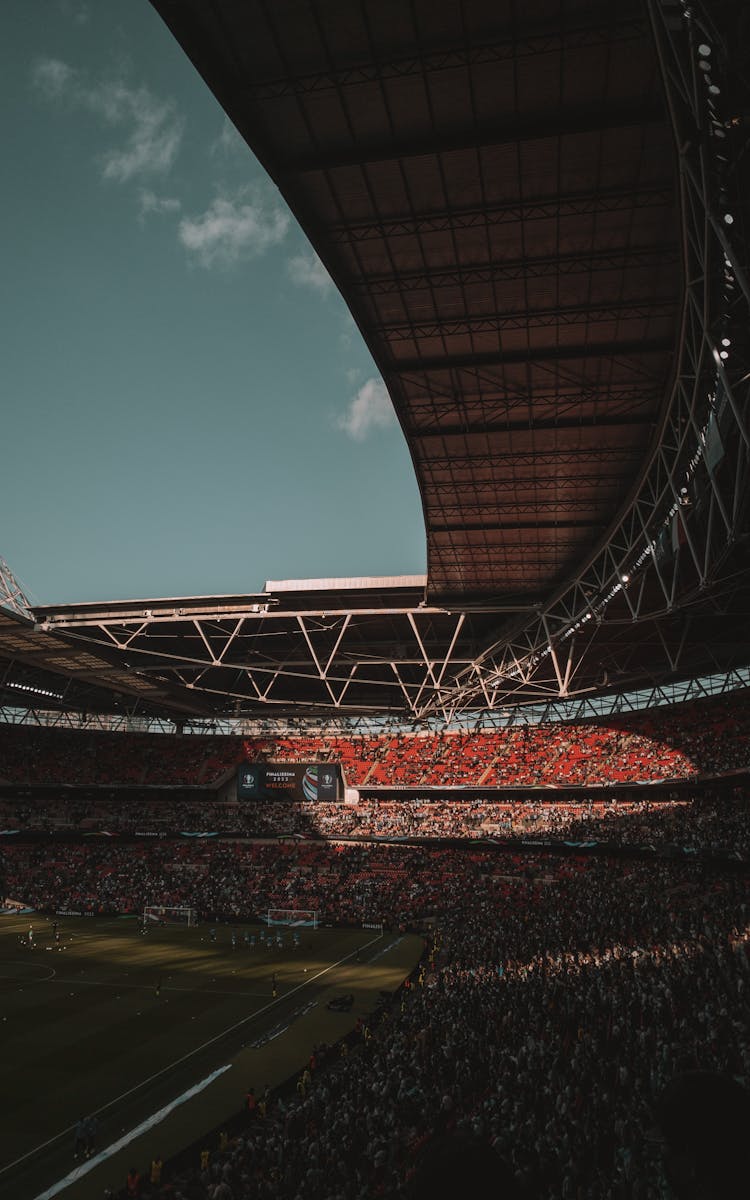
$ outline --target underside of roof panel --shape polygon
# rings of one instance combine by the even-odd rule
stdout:
[[[675,158],[645,6],[638,0],[613,5],[603,0],[427,0],[412,4],[342,0],[250,0],[246,3],[155,0],[155,5],[286,197],[345,298],[385,379],[411,450],[423,502],[428,548],[428,595],[544,599],[594,549],[615,517],[655,439],[670,377],[682,288],[679,220],[675,205]]]

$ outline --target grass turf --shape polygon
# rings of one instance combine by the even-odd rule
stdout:
[[[0,1197],[29,1200],[72,1168],[73,1127],[79,1116],[99,1112],[99,1147],[106,1146],[221,1065],[232,1062],[236,1067],[204,1096],[178,1110],[149,1140],[142,1153],[166,1155],[238,1109],[247,1086],[279,1083],[306,1060],[314,1042],[338,1038],[373,1004],[379,989],[394,990],[419,955],[418,939],[398,943],[371,930],[300,929],[300,948],[294,949],[290,930],[283,931],[284,948],[268,950],[260,941],[260,927],[246,926],[257,937],[254,950],[246,945],[239,925],[236,949],[231,946],[231,928],[217,925],[217,942],[210,941],[208,927],[154,927],[143,937],[135,920],[58,917],[61,950],[54,943],[51,917],[0,917],[0,1083],[4,1111],[0,1131]],[[104,1184],[120,1185],[126,1171],[114,1160],[74,1186],[71,1197],[101,1196]],[[351,1015],[327,1013],[324,1001],[341,990],[356,994]],[[22,944],[31,922],[34,928],[34,950]],[[123,1151],[118,1160],[130,1162],[135,1146]],[[277,998],[272,997],[272,974],[277,975]],[[286,1031],[264,1042],[267,1036],[287,1026]],[[299,1015],[316,1001],[310,1015]]]

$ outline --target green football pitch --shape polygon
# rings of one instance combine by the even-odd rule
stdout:
[[[214,942],[206,925],[153,927],[142,936],[138,920],[58,917],[60,942],[54,942],[51,916],[0,916],[0,1076],[3,1116],[0,1126],[0,1199],[29,1200],[61,1194],[69,1200],[100,1200],[105,1187],[121,1187],[131,1161],[143,1169],[155,1155],[165,1159],[239,1110],[248,1087],[276,1086],[303,1067],[315,1043],[336,1041],[373,1007],[381,990],[394,991],[419,958],[422,940],[361,929],[301,928],[298,948],[289,929],[282,930],[283,946],[261,944],[259,926],[217,926]],[[97,1156],[82,1166],[73,1159],[74,1127],[79,1117],[97,1113]],[[351,1013],[329,1012],[326,1001],[343,992],[354,993]],[[244,941],[245,930],[257,940],[254,948]],[[30,923],[34,934],[33,949],[26,944]]]

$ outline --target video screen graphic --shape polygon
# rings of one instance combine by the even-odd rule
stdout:
[[[337,801],[341,795],[341,768],[339,763],[321,763],[309,764],[293,763],[283,764],[246,762],[241,765],[238,772],[237,795],[240,800],[285,800],[315,802],[320,801]]]

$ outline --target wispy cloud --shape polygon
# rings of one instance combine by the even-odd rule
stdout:
[[[239,262],[258,257],[271,247],[281,242],[286,235],[290,224],[290,216],[267,189],[251,184],[232,194],[217,196],[205,212],[195,217],[185,217],[179,222],[178,233],[180,241],[202,267],[231,267]]]
[[[339,346],[343,352],[349,351],[353,346],[357,330],[355,322],[350,311],[346,309],[341,312],[341,328],[338,337],[338,342]]]
[[[147,189],[141,189],[139,193],[139,214],[142,219],[151,214],[173,214],[179,212],[181,208],[181,202],[178,198],[158,196],[154,192]]]
[[[31,76],[33,86],[49,99],[54,100],[59,98],[67,92],[77,91],[80,86],[76,71],[62,60],[50,58],[41,58],[36,60],[32,67]]]
[[[312,251],[310,253],[294,256],[287,263],[287,272],[294,285],[310,288],[322,295],[326,294],[332,290],[333,282],[316,252]]]
[[[210,153],[215,156],[229,157],[237,154],[248,153],[248,146],[231,121],[225,118],[218,136],[210,146]]]
[[[182,138],[183,122],[173,101],[159,99],[145,86],[133,87],[121,80],[92,83],[82,74],[60,59],[39,58],[32,67],[32,85],[50,101],[63,101],[74,107],[89,111],[106,124],[123,128],[126,138],[121,144],[106,151],[101,158],[102,177],[123,183],[139,177],[168,172],[176,159]]]
[[[372,431],[386,428],[394,423],[396,419],[391,399],[382,380],[370,378],[362,386],[350,402],[345,413],[339,416],[336,422],[337,427],[343,431],[354,441],[363,441]]]
[[[176,113],[175,105],[170,101],[160,101],[145,87],[134,89],[115,83],[98,89],[91,97],[93,107],[111,124],[131,123],[131,131],[124,145],[105,154],[103,172],[105,178],[125,182],[137,175],[168,172],[176,159],[182,137],[183,123]]]

